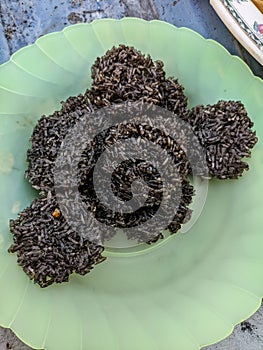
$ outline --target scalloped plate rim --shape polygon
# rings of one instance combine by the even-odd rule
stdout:
[[[146,20],[131,17],[127,17],[120,20],[113,19],[111,18],[95,20],[94,22],[90,23],[82,23],[69,26],[65,27],[62,31],[58,31],[47,34],[39,39],[42,40],[47,36],[54,36],[58,33],[63,32],[67,30],[71,27],[86,26],[92,26],[93,23],[104,21],[114,21],[112,22],[121,21],[133,20],[151,23],[152,22],[159,22],[166,25],[171,27],[174,30],[178,30],[187,31],[191,33],[195,36],[201,39],[207,43],[210,43],[219,47],[230,57],[235,60],[244,65],[252,78],[258,81],[263,85],[263,80],[253,74],[251,70],[245,62],[237,56],[229,54],[231,53],[219,43],[214,40],[210,39],[206,39],[201,35],[193,30],[185,27],[178,28],[171,24],[159,20],[145,21]],[[17,331],[16,332],[16,327],[9,327],[1,322],[0,319],[0,324],[4,327],[12,329],[17,336],[25,343],[30,346],[35,346],[26,339]],[[257,311],[261,304],[261,298],[255,295],[255,300],[258,299],[258,301],[253,309],[244,318],[240,319],[238,323],[239,323],[245,320],[255,312]],[[32,47],[36,45],[38,40],[32,44],[20,49],[16,52],[10,57],[10,61],[13,61],[15,55],[23,51],[29,51]],[[213,343],[205,344],[200,346],[200,348],[214,343],[219,341],[225,338],[231,334],[235,325],[233,325],[227,334],[217,337]],[[2,66],[6,65],[9,61],[8,61],[0,65],[0,71]],[[4,90],[8,90],[3,87]],[[263,289],[262,291],[262,297],[263,295]]]

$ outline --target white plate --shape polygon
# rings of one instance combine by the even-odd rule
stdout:
[[[236,38],[262,66],[263,64],[263,15],[253,2],[249,0],[210,0],[210,3],[221,19],[227,27]]]

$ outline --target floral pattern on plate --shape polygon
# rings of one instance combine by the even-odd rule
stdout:
[[[263,23],[259,23],[256,21],[255,20],[253,27],[255,31],[259,33],[263,36]]]
[[[253,2],[249,0],[210,0],[211,4],[219,16],[228,28],[241,44],[263,65],[263,15]]]

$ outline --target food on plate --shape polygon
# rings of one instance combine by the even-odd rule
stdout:
[[[207,165],[211,176],[221,179],[235,179],[241,176],[244,170],[248,170],[249,166],[243,159],[251,156],[251,150],[257,142],[257,138],[254,131],[252,131],[253,123],[248,116],[244,106],[241,102],[231,101],[220,101],[214,105],[200,106],[195,107],[189,112],[188,121],[196,134],[206,154]]]
[[[174,121],[167,126],[169,130],[179,128],[176,119],[183,121],[196,136],[204,153],[210,176],[222,179],[237,179],[249,165],[241,159],[251,155],[251,150],[257,141],[253,126],[242,103],[234,101],[220,101],[213,105],[197,106],[189,110],[183,86],[173,77],[166,78],[164,64],[160,61],[154,62],[149,55],[144,55],[133,47],[121,45],[106,52],[104,56],[97,58],[91,69],[92,85],[85,93],[75,97],[70,97],[62,104],[61,109],[48,116],[42,116],[34,129],[31,139],[32,144],[27,154],[28,166],[26,177],[32,186],[39,191],[39,198],[35,199],[30,206],[22,211],[16,220],[10,220],[10,228],[14,242],[9,249],[9,253],[16,253],[18,263],[33,281],[43,287],[68,281],[71,274],[75,273],[83,275],[91,271],[95,265],[105,260],[103,253],[106,241],[112,238],[112,230],[107,234],[102,234],[101,243],[82,234],[81,230],[71,226],[56,197],[54,168],[62,145],[67,136],[81,120],[92,120],[95,125],[104,114],[105,107],[115,107],[118,112],[122,105],[134,103],[136,107],[145,104],[161,107],[174,115]],[[118,141],[127,139],[146,140],[160,146],[167,154],[163,159],[164,168],[169,156],[179,175],[176,184],[181,190],[178,204],[170,222],[166,227],[172,234],[178,232],[183,224],[191,218],[190,204],[194,195],[194,189],[190,182],[191,166],[186,151],[179,141],[161,130],[144,123],[114,123],[115,114],[111,112],[112,124],[106,130],[95,135],[91,143],[87,144],[79,133],[77,138],[84,146],[78,165],[77,178],[77,187],[85,208],[102,224],[112,228],[141,227],[136,234],[127,232],[127,238],[139,242],[153,243],[164,237],[160,231],[154,237],[144,230],[143,223],[152,218],[158,210],[161,202],[170,200],[169,194],[164,195],[162,179],[159,172],[145,159],[129,159],[120,163],[113,172],[106,169],[111,177],[111,187],[113,194],[125,203],[133,198],[132,185],[135,180],[142,179],[148,186],[148,196],[144,206],[133,212],[115,212],[101,203],[94,189],[94,170],[98,160],[105,150]],[[72,209],[75,205],[74,198],[66,185],[63,194]],[[123,151],[121,145],[118,149],[119,156]],[[68,161],[75,157],[74,152]]]
[[[70,275],[74,272],[78,274],[83,275],[91,271],[95,265],[105,260],[102,255],[103,247],[90,242],[86,239],[82,237],[70,227],[63,216],[59,212],[55,198],[49,194],[49,195],[43,198],[35,199],[30,206],[22,211],[16,220],[10,220],[10,228],[14,241],[8,252],[17,254],[17,261],[24,271],[32,280],[43,288],[55,283],[67,282]]]

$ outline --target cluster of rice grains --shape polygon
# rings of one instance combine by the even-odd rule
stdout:
[[[48,191],[52,189],[54,185],[53,176],[53,169],[56,158],[61,145],[62,141],[69,131],[70,128],[82,117],[86,114],[89,114],[94,110],[88,99],[84,96],[81,95],[77,97],[71,97],[62,103],[62,107],[60,111],[55,112],[49,116],[42,116],[39,121],[34,130],[31,138],[32,146],[28,151],[27,158],[29,164],[26,172],[26,176],[32,186],[37,190]]]
[[[151,103],[167,109],[183,117],[187,112],[187,99],[183,92],[183,87],[179,84],[177,80],[170,78],[166,79],[163,67],[163,62],[159,61],[154,62],[149,55],[146,57],[134,48],[121,45],[108,51],[103,57],[97,59],[92,68],[92,75],[93,83],[89,94],[91,102],[99,107],[104,107],[114,103],[122,102],[128,100],[133,101],[137,101],[141,100],[146,103]]]
[[[121,123],[107,129],[105,133],[101,133],[95,136],[92,147],[88,147],[83,153],[79,165],[79,191],[83,201],[99,222],[112,227],[123,228],[137,227],[138,231],[128,231],[127,234],[128,239],[133,239],[142,242],[152,243],[163,237],[161,232],[153,236],[151,232],[147,232],[141,224],[153,217],[159,208],[163,200],[169,201],[168,193],[164,199],[162,177],[156,168],[153,167],[151,163],[142,159],[125,159],[125,149],[119,141],[133,138],[139,140],[132,143],[134,154],[138,154],[144,145],[143,142],[145,140],[158,145],[167,152],[173,161],[173,165],[177,167],[179,175],[175,182],[180,181],[179,185],[182,191],[180,200],[174,217],[168,227],[171,233],[177,232],[188,217],[190,213],[188,207],[192,200],[193,192],[193,188],[190,184],[187,178],[189,171],[189,165],[185,152],[181,149],[180,145],[159,129],[153,128],[148,124]],[[106,205],[101,203],[95,191],[93,182],[94,168],[100,156],[106,148],[118,143],[118,150],[115,159],[117,158],[120,163],[113,171],[104,164],[104,169],[108,174],[105,179],[96,180],[102,188],[107,188],[102,183],[111,177],[111,188],[113,192],[121,201],[126,202],[134,198],[134,194],[131,188],[135,180],[142,179],[149,189],[146,200],[141,208],[135,211],[131,205],[128,212],[116,212],[111,210],[111,201]],[[164,157],[162,171],[165,171],[166,161]],[[120,108],[116,110],[119,114]],[[145,116],[144,120],[147,120],[147,116]]]
[[[97,59],[92,68],[92,87],[82,95],[71,97],[62,103],[62,109],[49,116],[42,116],[34,130],[31,140],[32,146],[27,155],[29,165],[25,175],[33,187],[40,191],[40,196],[27,208],[20,213],[18,219],[9,221],[14,241],[8,252],[17,253],[18,263],[30,278],[43,287],[56,283],[66,282],[73,272],[83,275],[87,273],[97,264],[104,260],[102,244],[96,244],[72,229],[60,210],[55,196],[53,172],[59,150],[64,138],[80,118],[93,118],[95,111],[100,113],[100,108],[123,103],[125,101],[140,101],[165,108],[180,118],[189,123],[204,150],[210,175],[222,179],[239,177],[248,166],[241,158],[250,156],[250,150],[258,140],[251,130],[252,124],[241,102],[221,101],[213,106],[198,106],[189,111],[187,107],[187,99],[183,92],[183,87],[173,78],[166,78],[162,61],[153,62],[149,56],[145,56],[135,49],[121,45],[108,51],[103,57]],[[147,220],[153,216],[162,200],[162,183],[159,173],[148,163],[140,159],[123,162],[112,174],[112,192],[124,202],[132,198],[131,185],[135,179],[142,178],[149,186],[148,200],[142,209],[131,215],[122,215],[114,213],[102,206],[97,197],[92,184],[94,168],[99,157],[106,149],[119,139],[132,138],[144,138],[161,146],[179,167],[182,192],[175,216],[168,227],[171,233],[177,232],[190,216],[189,206],[194,192],[187,177],[191,171],[187,157],[178,144],[162,131],[153,129],[146,125],[128,123],[112,127],[105,132],[96,136],[90,146],[83,152],[79,166],[79,191],[82,199],[87,205],[87,209],[93,212],[97,220],[111,227],[130,227]],[[163,237],[161,232],[155,237],[150,237],[146,243],[152,243]],[[127,236],[139,242],[143,241],[142,236]]]
[[[74,272],[83,275],[89,272],[95,264],[102,262],[105,258],[101,255],[103,248],[90,242],[84,237],[82,237],[71,228],[61,214],[56,202],[55,198],[48,195],[47,197],[35,199],[30,206],[21,212],[18,219],[10,221],[10,229],[14,236],[14,242],[8,251],[12,253],[17,253],[18,263],[23,269],[27,275],[42,287],[46,287],[54,283],[67,282],[70,275]]]
[[[244,170],[248,170],[248,164],[242,160],[242,158],[251,156],[251,150],[258,140],[254,133],[251,129],[253,125],[252,121],[250,120],[242,103],[233,101],[219,101],[216,105],[198,106],[189,111],[188,121],[193,129],[205,151],[207,164],[211,176],[221,179],[235,179],[241,176]]]

